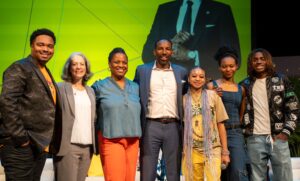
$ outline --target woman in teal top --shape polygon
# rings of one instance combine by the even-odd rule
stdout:
[[[105,180],[117,181],[122,180],[135,180],[136,166],[138,157],[139,139],[141,135],[140,114],[141,109],[140,105],[139,88],[137,84],[127,79],[125,75],[128,69],[128,59],[125,51],[121,48],[115,48],[109,53],[108,62],[111,73],[111,76],[106,78],[103,80],[96,81],[92,86],[96,94],[97,112],[97,117],[99,132],[98,130],[100,156],[104,173]]]

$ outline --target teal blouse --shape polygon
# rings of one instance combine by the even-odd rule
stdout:
[[[103,80],[99,80],[95,82],[92,86],[95,92],[96,97],[97,109],[97,127],[102,133],[103,137],[108,138],[136,137],[141,137],[141,125],[140,118],[141,108],[139,94],[139,86],[134,82],[127,79],[124,90],[119,87],[116,83],[111,77],[108,77]]]

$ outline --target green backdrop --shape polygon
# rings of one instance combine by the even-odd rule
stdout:
[[[94,75],[88,83],[89,85],[99,78],[103,78],[109,75],[107,59],[109,52],[115,47],[123,47],[127,53],[129,58],[129,70],[127,74],[128,79],[132,79],[134,75],[136,66],[142,64],[141,55],[142,49],[152,24],[158,5],[169,0],[66,0],[0,0],[0,55],[1,57],[0,70],[1,75],[6,68],[13,62],[27,56],[30,52],[29,37],[34,29],[45,27],[54,31],[57,38],[57,43],[55,47],[55,53],[52,59],[47,65],[57,82],[61,81],[60,77],[64,63],[71,53],[79,51],[85,54],[91,63]],[[242,65],[236,76],[236,80],[241,80],[246,74],[246,58],[251,48],[251,29],[250,0],[220,0],[220,1],[231,5],[237,26],[239,35],[242,55]],[[0,84],[2,86],[2,78]]]

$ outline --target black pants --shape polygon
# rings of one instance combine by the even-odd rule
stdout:
[[[6,179],[6,181],[39,181],[41,176],[42,171],[45,163],[47,154],[43,152],[39,152],[34,149],[34,147],[29,145],[24,147],[16,147],[13,145],[6,145],[1,148],[0,154],[1,152],[1,163],[4,168],[5,175]]]

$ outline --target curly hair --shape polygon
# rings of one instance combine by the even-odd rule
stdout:
[[[247,72],[250,77],[255,77],[256,75],[256,73],[252,65],[252,63],[257,52],[258,54],[258,52],[262,53],[264,58],[265,58],[266,62],[266,71],[268,76],[270,76],[274,74],[275,72],[274,66],[272,60],[272,56],[268,50],[262,48],[258,48],[251,51],[251,52],[248,57],[247,68]]]
[[[240,61],[239,58],[238,54],[236,50],[230,47],[226,46],[223,46],[219,48],[214,56],[214,58],[218,63],[219,67],[221,64],[221,62],[223,58],[227,57],[231,57],[236,61],[234,62],[238,65]]]

